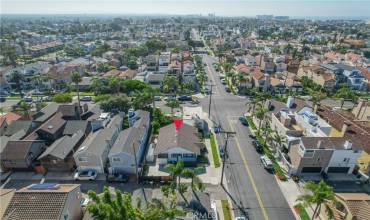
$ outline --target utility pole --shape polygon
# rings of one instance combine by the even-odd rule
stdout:
[[[211,106],[212,100],[213,86],[215,85],[212,84],[212,80],[210,80],[211,84],[210,85],[210,92],[209,101],[208,116],[210,120],[211,118]]]
[[[236,132],[232,131],[221,131],[218,133],[225,133],[226,135],[225,145],[224,150],[223,159],[222,166],[221,181],[221,185],[223,185],[223,179],[225,166],[226,156],[227,152],[228,140],[231,135],[236,134]]]
[[[134,145],[135,143],[132,144],[132,145],[134,153],[135,165],[136,179],[137,184],[139,184],[139,179],[138,166],[137,159],[136,150]]]

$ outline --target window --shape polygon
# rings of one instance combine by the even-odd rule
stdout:
[[[120,162],[120,158],[116,157],[113,157],[113,161],[116,162]]]
[[[87,162],[88,160],[88,158],[86,157],[80,157],[77,159],[81,162]]]
[[[195,157],[195,154],[183,154],[183,157],[186,158],[191,158]]]
[[[314,153],[314,150],[306,150],[304,153],[304,157],[313,157]]]
[[[181,159],[182,155],[183,154],[171,154],[172,159],[173,158],[177,158],[180,157]]]
[[[158,154],[158,158],[168,158],[168,154]]]

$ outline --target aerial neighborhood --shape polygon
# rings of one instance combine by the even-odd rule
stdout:
[[[285,16],[261,15],[254,17],[220,17],[210,14],[182,16],[141,16],[63,17],[5,16],[1,23],[0,48],[0,159],[1,184],[0,191],[0,219],[7,219],[234,219],[239,220],[250,219],[304,219],[370,220],[370,38],[369,20],[320,20],[296,19]]]

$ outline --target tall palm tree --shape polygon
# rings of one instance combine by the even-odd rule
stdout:
[[[80,102],[80,93],[79,93],[80,91],[79,84],[82,80],[82,78],[79,72],[75,71],[71,74],[72,83],[73,82],[76,86],[77,95],[78,101],[78,117],[81,121],[80,111],[81,107]]]
[[[196,167],[193,171],[193,169],[189,169],[187,168],[182,171],[182,174],[184,178],[191,178],[191,188],[194,192],[195,189],[201,190],[203,189],[203,185],[201,179],[196,175],[200,172],[205,168],[200,167]]]
[[[320,91],[314,91],[311,93],[313,105],[314,111],[316,113],[318,106],[318,105],[322,100],[326,98],[326,94]]]
[[[20,72],[17,70],[16,70],[11,73],[11,81],[13,81],[16,85],[17,90],[19,93],[21,97],[22,99],[24,95],[23,96],[22,87],[22,82],[24,79],[24,75]]]
[[[269,110],[263,107],[260,107],[255,114],[255,115],[257,118],[258,120],[259,118],[258,134],[260,134],[261,126],[262,126],[262,122],[263,122],[268,111]]]
[[[16,111],[20,111],[21,112],[23,117],[26,119],[30,119],[30,115],[31,115],[30,113],[31,105],[25,102],[21,102],[21,103],[16,109]]]
[[[180,184],[181,180],[181,175],[184,169],[184,163],[183,161],[178,159],[176,164],[166,164],[165,168],[169,170],[171,176],[174,180],[177,179],[177,188]]]
[[[277,147],[281,148],[283,144],[287,142],[286,137],[281,135],[277,132],[274,132],[273,136],[272,134],[272,139],[277,146]]]
[[[316,206],[314,210],[314,212],[311,218],[313,220],[319,212],[320,209],[323,204],[328,202],[335,201],[335,195],[333,191],[333,188],[329,186],[322,180],[317,184],[315,183],[310,181],[305,184],[304,188],[310,191],[312,193],[308,194],[304,194],[299,196],[297,200],[298,201],[302,201],[305,206],[311,205],[312,204],[316,204]]]

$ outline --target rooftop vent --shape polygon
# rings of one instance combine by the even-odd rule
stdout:
[[[346,140],[344,144],[344,149],[348,150],[352,149],[352,142],[347,140]]]
[[[53,125],[50,125],[46,128],[51,129],[53,128]]]

